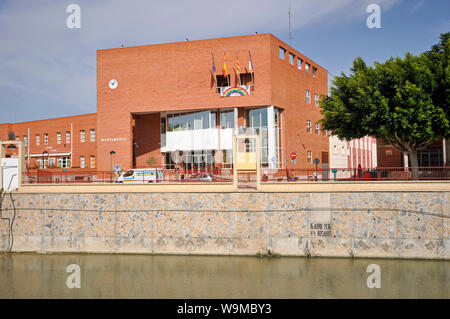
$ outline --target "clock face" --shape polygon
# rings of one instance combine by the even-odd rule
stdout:
[[[112,89],[116,89],[118,85],[118,81],[114,79],[111,79],[109,82],[109,88]]]

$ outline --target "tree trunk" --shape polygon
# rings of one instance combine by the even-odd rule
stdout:
[[[412,151],[408,151],[409,158],[411,162],[411,164],[412,178],[413,178],[417,179],[419,176],[419,171],[418,166],[419,168],[418,159],[418,152],[415,150],[410,150]]]

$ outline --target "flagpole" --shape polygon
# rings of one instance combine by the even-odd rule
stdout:
[[[240,87],[242,85],[240,75],[240,66],[238,57],[237,48],[236,49],[236,65],[237,65],[236,69],[238,74],[239,79],[239,83]]]

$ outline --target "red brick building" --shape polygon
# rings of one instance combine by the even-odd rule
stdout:
[[[27,137],[27,152],[29,166],[40,165],[44,151],[48,152],[48,158],[56,158],[45,165],[94,168],[98,170],[110,170],[111,151],[113,164],[119,165],[124,169],[154,165],[170,167],[173,163],[172,152],[181,151],[187,168],[197,165],[231,163],[232,134],[243,132],[259,134],[261,141],[261,160],[263,167],[284,167],[291,151],[297,153],[297,168],[313,168],[313,158],[319,158],[322,163],[328,164],[329,143],[327,133],[319,127],[318,121],[321,117],[318,102],[321,94],[327,94],[327,70],[270,34],[253,35],[102,50],[97,51],[97,113],[79,116],[12,124],[0,124],[0,139],[7,139],[9,131],[22,140]],[[225,58],[229,76],[223,77]],[[216,74],[213,73],[213,58]],[[91,131],[95,135],[91,142]]]
[[[90,114],[35,121],[26,122],[11,124],[12,123],[0,124],[0,140],[8,140],[10,131],[14,133],[14,139],[25,141],[25,149],[26,163],[29,168],[40,167],[44,167],[44,161],[46,168],[58,167],[65,168],[96,168],[96,153],[97,149],[96,130],[96,114]],[[11,155],[15,154],[18,150],[10,150],[7,152]]]

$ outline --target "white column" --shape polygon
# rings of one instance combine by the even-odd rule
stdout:
[[[71,123],[71,146],[70,159],[71,165],[70,163],[70,168],[72,168],[73,164],[73,123]]]
[[[273,157],[277,157],[274,155],[276,154],[275,147],[275,140],[274,119],[274,106],[272,105],[267,108],[268,130],[268,157],[269,167],[274,168],[275,168],[274,163],[272,160]],[[260,145],[262,145],[262,137],[260,140]]]
[[[238,109],[236,106],[234,109],[234,131],[235,135],[239,134],[238,119]],[[220,117],[220,113],[219,112],[218,117]]]

